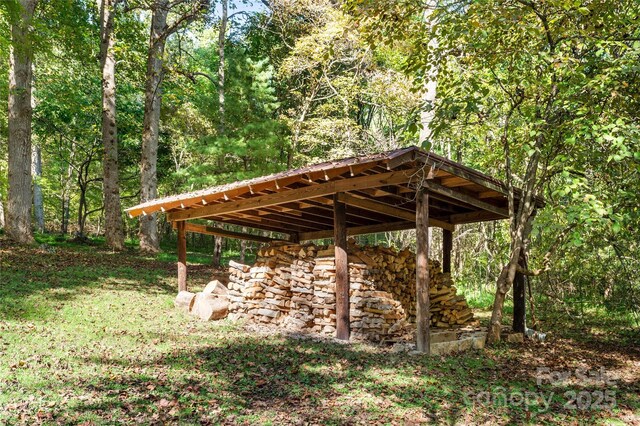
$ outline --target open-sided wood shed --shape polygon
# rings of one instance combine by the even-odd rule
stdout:
[[[348,236],[415,228],[417,232],[416,290],[417,294],[417,344],[419,350],[428,351],[429,283],[427,264],[429,253],[427,231],[429,226],[443,228],[443,271],[450,271],[452,237],[455,226],[459,224],[508,218],[507,187],[500,181],[468,167],[416,147],[411,147],[383,153],[326,162],[271,175],[149,201],[126,210],[131,217],[163,212],[178,230],[178,290],[186,290],[186,231],[265,242],[277,239],[295,242],[325,238],[334,238],[336,265],[336,294],[337,338],[349,339],[349,279],[346,246]],[[225,230],[218,225],[223,223],[275,232],[275,238]],[[194,219],[205,219],[213,222],[211,226],[187,222]]]

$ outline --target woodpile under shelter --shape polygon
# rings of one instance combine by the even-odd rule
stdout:
[[[438,227],[443,229],[442,271],[450,273],[453,232],[458,224],[497,220],[509,218],[506,184],[478,171],[416,147],[411,147],[383,153],[326,162],[270,175],[149,201],[126,210],[131,217],[163,212],[178,231],[178,291],[187,290],[186,231],[263,242],[287,241],[294,243],[310,240],[333,238],[335,250],[335,291],[336,337],[348,340],[350,335],[349,296],[349,272],[347,256],[347,238],[351,236],[399,230],[416,229],[417,242],[416,261],[416,342],[419,350],[429,351],[429,259],[428,227]],[[269,236],[231,231],[222,228],[220,224],[230,224],[269,232]],[[192,223],[193,219],[210,224]]]

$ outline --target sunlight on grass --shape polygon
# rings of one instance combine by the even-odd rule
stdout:
[[[434,421],[445,423],[507,418],[525,419],[525,413],[505,407],[481,407],[465,402],[464,391],[480,392],[497,385],[519,389],[530,389],[534,384],[528,376],[513,377],[497,374],[507,365],[516,365],[520,352],[505,344],[482,354],[472,352],[443,359],[389,352],[367,344],[346,345],[291,338],[279,334],[254,334],[229,321],[206,323],[174,310],[175,272],[169,253],[146,259],[130,253],[119,254],[58,241],[66,250],[16,249],[0,252],[3,284],[0,288],[0,424],[20,423],[21,417],[47,423],[172,423],[177,424],[226,423],[276,424],[304,422],[311,418],[321,424]],[[203,267],[190,275],[194,288],[207,282],[212,271]],[[554,423],[554,417],[533,413],[535,419]],[[562,421],[574,421],[576,413],[564,413]],[[624,397],[629,405],[637,404],[638,398]],[[193,261],[207,260],[194,253]]]

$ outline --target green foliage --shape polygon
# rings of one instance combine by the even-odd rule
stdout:
[[[418,88],[437,71],[437,98],[435,113],[435,147],[452,145],[467,164],[508,180],[507,163],[511,167],[513,185],[522,187],[533,182],[532,188],[547,199],[547,208],[539,214],[532,235],[532,266],[540,266],[545,253],[552,248],[552,280],[545,289],[545,277],[538,281],[541,291],[554,291],[561,286],[568,296],[598,300],[638,313],[640,280],[624,271],[637,269],[638,211],[640,139],[638,92],[640,85],[638,66],[640,51],[638,21],[640,6],[636,1],[611,2],[603,1],[504,1],[433,2],[428,10],[425,3],[411,0],[399,2],[354,0],[347,3],[347,10],[356,16],[359,27],[364,29],[370,42],[405,49],[408,55],[403,69],[415,78]],[[499,257],[495,253],[482,263],[494,263]],[[470,280],[479,275],[471,270],[467,273]],[[466,248],[472,247],[473,241],[466,241]]]
[[[168,81],[166,92],[167,109],[177,116],[177,120],[167,117],[168,121],[178,125],[177,132],[170,130],[167,136],[178,133],[179,146],[172,147],[174,158],[178,158],[183,152],[182,163],[175,170],[172,181],[180,183],[183,188],[198,188],[274,172],[281,170],[284,147],[284,128],[276,118],[279,105],[273,84],[274,70],[266,58],[254,59],[247,55],[242,39],[228,42],[225,55],[226,61],[224,134],[218,134],[219,118],[216,75],[218,66],[217,45],[205,39],[193,46],[193,55],[186,64],[175,64],[187,69],[182,73],[191,76],[190,85],[182,76]]]
[[[437,78],[434,135],[423,146],[503,179],[508,179],[505,158],[509,158],[514,186],[525,186],[528,166],[536,156],[534,190],[546,198],[547,207],[538,214],[531,236],[531,268],[543,267],[544,256],[552,247],[551,271],[532,281],[541,303],[557,293],[575,305],[601,303],[613,312],[638,312],[640,292],[638,249],[640,222],[640,103],[638,2],[593,0],[433,2],[431,10],[417,0],[353,0],[340,5],[329,0],[271,1],[268,9],[250,10],[231,19],[226,40],[225,115],[219,117],[217,16],[213,15],[168,38],[158,157],[159,194],[166,195],[275,172],[308,163],[416,144],[424,85],[431,78]],[[67,199],[73,225],[83,190],[88,204],[88,232],[100,233],[102,222],[100,116],[101,110],[97,3],[86,0],[41,1],[34,20],[35,57],[33,141],[43,149],[44,174],[39,183],[44,188],[47,228],[58,231],[64,221],[62,203]],[[123,206],[138,202],[145,65],[150,18],[138,2],[125,2],[116,11],[118,132]],[[493,288],[501,264],[508,259],[509,230],[507,225],[465,225],[458,229],[456,280],[479,299]],[[17,2],[0,2],[0,200],[6,198],[9,23]],[[406,232],[391,235],[361,237],[362,241],[410,246],[414,237]],[[135,235],[137,220],[126,221],[129,237]],[[231,2],[231,11],[245,7],[241,2]],[[227,249],[239,249],[234,241]]]

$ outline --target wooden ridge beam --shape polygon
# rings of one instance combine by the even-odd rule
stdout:
[[[290,202],[329,195],[336,193],[367,188],[405,183],[410,181],[417,169],[412,169],[404,171],[385,173],[327,182],[321,184],[278,192],[261,196],[211,205],[207,205],[194,210],[187,210],[169,213],[167,219],[171,221],[193,219],[267,207]]]
[[[423,186],[430,191],[453,199],[480,209],[488,211],[504,217],[508,217],[508,213],[507,209],[499,207],[489,203],[480,200],[469,195],[463,193],[430,181],[424,181]]]
[[[187,232],[218,236],[229,238],[240,239],[259,242],[268,243],[276,241],[286,241],[288,240],[283,240],[245,233],[226,230],[220,228],[198,224],[188,223],[185,222],[184,230]],[[172,225],[175,230],[178,226],[178,222],[173,222]]]
[[[338,196],[339,201],[349,205],[355,206],[367,210],[395,217],[409,221],[415,221],[415,212],[413,212],[375,201],[367,199],[358,198],[350,194],[340,193]],[[446,222],[435,219],[431,219],[430,226],[435,226],[449,230],[454,230],[454,225]]]

